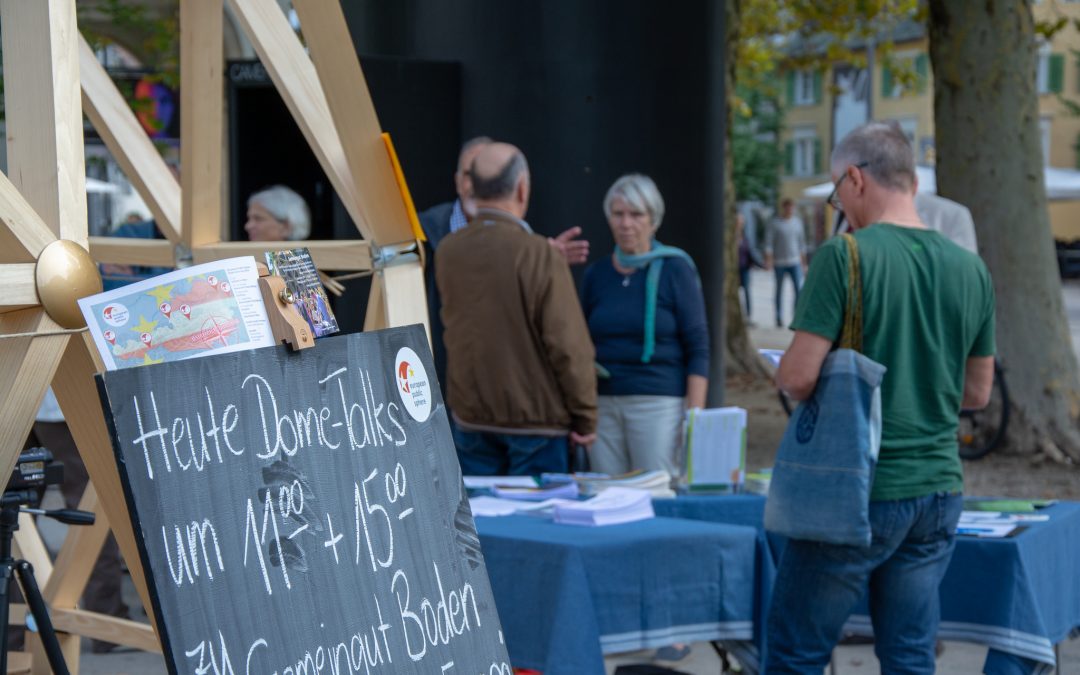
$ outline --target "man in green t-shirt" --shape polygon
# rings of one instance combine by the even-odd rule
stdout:
[[[835,188],[829,202],[844,213],[855,230],[863,289],[863,354],[888,368],[882,383],[882,442],[871,493],[870,520],[873,536],[869,547],[843,546],[792,540],[782,556],[767,621],[766,673],[821,673],[852,609],[868,587],[877,656],[883,672],[934,673],[934,649],[939,616],[938,587],[951,557],[961,505],[962,475],[956,440],[959,409],[985,407],[992,387],[994,343],[994,291],[983,261],[931,230],[919,218],[913,201],[917,183],[911,146],[897,126],[872,122],[851,132],[834,149],[831,165]],[[840,336],[847,297],[848,250],[840,237],[824,244],[814,256],[792,325],[796,333],[775,375],[779,387],[797,401],[813,394],[823,361]]]

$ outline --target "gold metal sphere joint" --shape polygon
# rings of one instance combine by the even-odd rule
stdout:
[[[68,329],[85,327],[85,321],[76,300],[102,292],[102,280],[98,267],[86,249],[73,241],[60,239],[47,245],[38,257],[35,269],[36,288],[42,308],[57,324]]]

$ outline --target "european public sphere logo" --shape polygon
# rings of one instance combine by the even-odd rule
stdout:
[[[117,303],[112,303],[103,308],[102,313],[103,319],[110,325],[116,327],[120,327],[126,324],[129,317],[129,313],[127,309],[124,305]]]
[[[405,408],[412,417],[419,422],[425,422],[430,415],[431,407],[430,385],[425,368],[416,352],[407,347],[402,347],[397,353],[395,360],[395,373],[398,393]]]

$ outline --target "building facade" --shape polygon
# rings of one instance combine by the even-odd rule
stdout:
[[[825,223],[832,220],[820,198],[805,197],[805,189],[830,180],[828,159],[835,142],[856,126],[872,119],[896,121],[911,140],[917,165],[935,166],[933,87],[926,27],[912,23],[898,30],[892,50],[892,61],[904,62],[916,82],[903,86],[877,54],[868,54],[866,67],[857,68],[848,64],[832,64],[824,69],[788,70],[785,74],[785,127],[781,139],[785,154],[780,187],[781,198],[793,198],[810,229],[810,241],[820,241],[826,234]],[[1048,167],[1080,170],[1080,27],[1080,0],[1044,0],[1036,2],[1033,9],[1037,21],[1067,20],[1063,28],[1039,46],[1036,72],[1032,73],[1039,95],[1040,126],[1044,159]],[[1080,200],[1050,200],[1051,226],[1056,239],[1066,242],[1080,240]]]

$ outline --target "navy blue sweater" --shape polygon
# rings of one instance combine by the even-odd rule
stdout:
[[[610,379],[598,379],[598,393],[602,395],[645,395],[686,396],[686,377],[691,374],[707,377],[709,365],[709,339],[703,297],[696,273],[687,262],[678,258],[665,258],[658,290],[655,331],[655,351],[649,364],[641,363],[644,338],[645,270],[640,270],[627,277],[616,271],[609,255],[589,266],[585,273],[582,294],[582,304],[599,363],[611,373]]]

